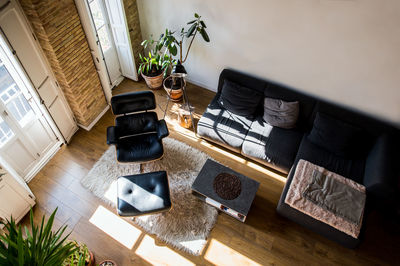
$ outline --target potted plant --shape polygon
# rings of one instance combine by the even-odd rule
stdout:
[[[149,88],[154,89],[159,89],[162,85],[163,79],[166,75],[169,68],[175,61],[171,56],[177,54],[177,49],[176,44],[171,42],[168,45],[170,33],[166,29],[166,34],[161,34],[158,41],[151,39],[145,40],[140,44],[146,49],[148,46],[150,49],[147,56],[142,56],[140,53],[139,56],[140,62],[138,70],[138,74],[141,74]]]
[[[40,227],[34,225],[33,218],[33,213],[31,208],[30,217],[31,233],[25,225],[24,230],[24,234],[21,225],[17,226],[14,219],[11,216],[11,221],[7,221],[6,223],[0,222],[5,225],[5,231],[7,231],[0,236],[0,265],[62,265],[65,259],[75,252],[76,248],[72,243],[67,243],[66,240],[69,235],[63,236],[67,226],[63,226],[53,233],[52,228],[57,208],[51,215],[46,224],[44,215],[42,218]]]
[[[75,248],[75,249],[74,253],[69,256],[63,263],[62,265],[65,266],[82,266],[80,265],[87,266],[93,266],[95,261],[94,255],[93,254],[88,248],[85,244],[79,244],[77,241],[74,240],[69,242],[72,243]]]
[[[210,43],[210,40],[206,30],[207,27],[205,23],[201,18],[202,17],[195,12],[194,17],[195,19],[188,22],[187,25],[190,25],[187,30],[183,27],[180,32],[180,40],[176,39],[173,32],[166,30],[165,37],[164,37],[167,41],[163,42],[165,47],[169,50],[172,45],[174,47],[179,46],[179,59],[178,64],[183,64],[187,59],[194,40],[198,33],[202,36],[203,40]],[[168,77],[164,82],[164,88],[168,94],[172,101],[179,101],[182,97],[183,93],[181,88],[185,86],[185,81],[181,78]],[[185,39],[191,39],[185,55],[185,57],[183,53],[183,44]]]

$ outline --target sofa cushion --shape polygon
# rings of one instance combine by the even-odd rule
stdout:
[[[356,141],[358,136],[361,136],[361,130],[358,128],[344,122],[335,119],[321,113],[317,113],[311,133],[308,137],[310,141],[319,146],[339,156],[346,157],[350,156],[356,153],[355,149],[357,149]]]
[[[284,129],[272,126],[265,122],[260,118],[252,123],[243,143],[242,150],[242,154],[245,155],[284,173],[288,173],[294,161],[303,133],[295,130]]]
[[[292,181],[295,169],[299,160],[302,159],[309,161],[314,164],[322,166],[328,170],[336,173],[360,183],[362,183],[365,161],[363,160],[351,160],[339,157],[325,150],[309,141],[307,136],[304,136],[301,142],[292,170],[289,174],[283,191],[277,207],[277,212],[281,215],[305,227],[345,246],[351,248],[355,248],[360,243],[360,239],[356,239],[336,229],[305,214],[291,207],[284,202],[290,185]],[[368,215],[364,215],[365,218]]]
[[[336,173],[345,177],[353,180],[358,183],[363,184],[364,171],[365,165],[365,158],[353,159],[345,158],[334,154],[328,151],[313,143],[309,140],[309,136],[307,136],[302,139],[298,152],[296,156],[295,165],[299,159],[303,159],[308,161],[312,163],[323,167],[332,172]]]
[[[264,111],[263,118],[266,122],[272,126],[289,129],[295,127],[298,118],[299,112],[299,101],[290,102],[286,102],[282,100],[265,97],[264,101]]]
[[[276,99],[280,99],[284,101],[291,102],[298,101],[300,106],[299,109],[299,114],[298,121],[296,127],[300,128],[303,130],[308,131],[312,127],[313,121],[313,113],[317,100],[313,97],[309,96],[305,94],[281,85],[271,82],[270,82],[264,91],[264,96],[270,98]]]
[[[243,142],[250,127],[252,121],[243,116],[237,115],[221,107],[217,104],[215,104],[215,99],[207,108],[199,121],[197,125],[197,134],[202,137],[209,139],[218,143],[237,152],[240,152]]]
[[[245,87],[235,83],[225,79],[219,100],[219,103],[227,110],[228,110],[234,114],[252,118],[256,112],[257,108],[261,101],[263,95],[259,92],[255,90]]]

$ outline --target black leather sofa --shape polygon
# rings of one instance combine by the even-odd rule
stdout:
[[[397,185],[400,177],[400,156],[399,147],[400,131],[392,125],[356,111],[338,105],[303,93],[271,81],[261,79],[230,69],[224,69],[220,75],[217,93],[197,124],[197,132],[200,137],[209,140],[241,154],[249,158],[288,175],[286,184],[277,207],[277,212],[290,219],[347,247],[353,248],[359,244],[362,235],[357,239],[349,236],[290,207],[284,201],[298,161],[304,159],[365,185],[367,190],[367,206],[364,218],[373,206],[390,209],[395,207],[398,191]],[[290,102],[299,101],[299,115],[295,129],[285,129],[271,126],[263,121],[263,100],[261,99],[252,117],[246,117],[235,114],[227,110],[218,102],[226,80],[262,93],[261,98],[267,97]],[[311,142],[308,137],[318,113],[322,113],[331,117],[336,120],[353,125],[361,130],[361,134],[352,147],[352,156],[341,157]]]

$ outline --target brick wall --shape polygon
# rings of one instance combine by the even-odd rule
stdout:
[[[49,62],[58,82],[64,93],[79,124],[87,127],[94,120],[107,105],[99,79],[91,55],[85,35],[83,31],[74,0],[19,0],[24,11],[33,28],[41,46]]]
[[[139,64],[139,53],[143,53],[143,47],[140,45],[142,41],[142,37],[141,33],[139,17],[137,5],[137,1],[135,0],[123,0],[124,7],[127,20],[128,28],[130,36],[132,48],[133,53],[136,65],[137,68]]]

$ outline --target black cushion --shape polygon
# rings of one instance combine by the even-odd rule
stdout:
[[[137,92],[133,92],[116,95],[111,98],[111,104],[114,115],[123,114],[140,111],[150,110],[155,109],[156,105],[154,93],[151,91],[139,91]]]
[[[263,95],[259,92],[255,90],[245,87],[225,79],[223,86],[220,97],[219,102],[223,107],[234,114],[243,116],[248,117],[254,117],[255,113]]]
[[[159,139],[157,133],[138,135],[134,137],[129,137],[120,139],[116,145],[117,160],[122,163],[133,162],[143,162],[155,160],[161,158],[163,155],[163,149],[162,140]]]
[[[115,120],[115,125],[118,129],[118,133],[120,138],[125,136],[129,136],[138,134],[149,133],[155,133],[157,130],[157,126],[158,120],[156,112],[145,112],[143,113],[139,113],[117,117]]]
[[[293,163],[299,147],[303,134],[302,132],[295,130],[291,130],[274,127],[264,122],[263,122],[261,118],[252,123],[243,143],[242,148],[242,154],[252,158],[281,172],[288,173]]]
[[[167,173],[163,171],[134,175],[124,176],[119,177],[117,181],[117,192],[118,190],[117,206],[118,214],[122,216],[134,216],[163,211],[170,209],[171,205]]]
[[[361,136],[361,131],[360,129],[349,124],[320,113],[317,113],[311,133],[308,137],[310,141],[319,146],[339,156],[346,157],[350,156],[356,153],[358,137]]]
[[[305,135],[301,141],[300,147],[296,156],[295,163],[296,164],[298,160],[303,159],[308,161],[312,163],[323,167],[328,170],[338,174],[362,184],[363,183],[365,163],[365,158],[355,158],[351,159],[338,156],[329,151],[326,150],[315,144],[310,141],[308,136]]]

